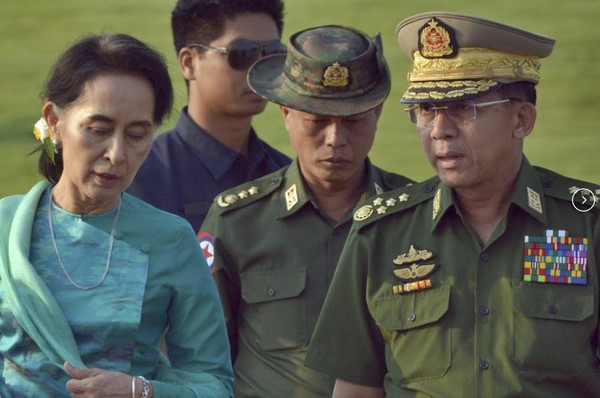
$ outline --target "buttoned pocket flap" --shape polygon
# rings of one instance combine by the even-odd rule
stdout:
[[[251,304],[278,300],[295,297],[299,295],[304,291],[306,283],[306,268],[291,268],[289,269],[265,270],[245,272],[241,274],[242,290],[242,297],[246,302]]]
[[[514,293],[514,304],[515,308],[525,315],[532,318],[563,320],[564,321],[581,321],[589,317],[593,314],[594,306],[594,291],[592,286],[564,285],[540,283],[520,282],[516,287]]]
[[[404,295],[398,295],[394,294],[377,299],[376,310],[376,321],[379,326],[387,330],[408,330],[439,321],[449,310],[450,290],[450,286],[444,286],[437,288],[428,290],[412,292]]]

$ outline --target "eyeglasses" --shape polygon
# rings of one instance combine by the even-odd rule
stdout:
[[[236,70],[244,70],[248,68],[261,57],[277,54],[283,54],[287,52],[287,49],[285,45],[278,41],[263,43],[247,40],[237,40],[232,42],[229,47],[216,47],[200,43],[189,44],[188,47],[199,47],[205,49],[215,50],[228,56],[228,62],[231,67]]]
[[[512,99],[505,99],[479,103],[474,103],[470,101],[466,101],[453,103],[449,103],[444,106],[437,106],[432,103],[422,103],[413,105],[406,109],[405,110],[408,114],[410,121],[414,124],[418,123],[425,125],[433,123],[436,119],[440,110],[445,110],[448,117],[454,121],[461,122],[471,120],[475,120],[477,115],[477,109],[480,108],[519,100],[510,98]]]

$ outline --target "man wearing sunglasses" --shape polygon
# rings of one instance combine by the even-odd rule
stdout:
[[[179,0],[174,8],[171,21],[175,48],[178,54],[179,66],[188,90],[188,105],[183,108],[175,128],[157,137],[150,154],[140,169],[129,191],[155,206],[186,218],[197,232],[215,196],[224,190],[269,173],[289,164],[290,159],[260,139],[251,126],[252,118],[263,111],[267,102],[253,92],[246,83],[246,74],[251,64],[263,56],[285,52],[285,45],[279,41],[283,26],[283,4],[281,0],[220,0]]]
[[[436,12],[416,15],[399,23],[396,33],[402,50],[413,59],[408,88],[400,101],[408,105],[408,118],[416,127],[424,152],[438,176],[416,185],[380,195],[359,206],[312,341],[306,364],[337,378],[333,397],[355,398],[360,397],[597,397],[600,390],[599,320],[600,274],[600,186],[531,166],[523,152],[524,139],[532,132],[536,118],[536,85],[539,81],[540,60],[553,51],[554,39],[481,18],[461,14]]]
[[[249,85],[260,95],[279,105],[296,157],[291,165],[270,175],[227,191],[217,198],[203,225],[201,235],[212,237],[214,245],[215,278],[224,307],[236,375],[235,394],[236,398],[257,397],[315,398],[331,396],[334,380],[321,373],[304,367],[303,362],[318,315],[351,224],[354,207],[359,200],[410,183],[407,178],[384,171],[372,165],[367,156],[372,145],[382,105],[390,90],[390,79],[379,36],[372,38],[357,30],[338,26],[320,26],[295,33],[289,40],[288,53],[263,58],[251,67],[248,76]]]

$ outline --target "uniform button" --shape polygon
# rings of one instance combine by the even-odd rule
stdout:
[[[429,185],[427,185],[423,188],[424,192],[428,193],[432,191],[433,189],[433,187]]]
[[[490,311],[488,307],[486,306],[481,306],[479,310],[479,314],[483,316],[484,316],[488,315]]]
[[[490,257],[489,253],[485,252],[484,252],[479,255],[481,256],[479,256],[482,261],[488,261]]]
[[[407,318],[408,320],[408,321],[412,322],[416,320],[416,314],[414,313],[410,313],[412,314],[409,314]]]
[[[123,235],[123,232],[119,231],[116,231],[115,236],[115,238],[119,240],[122,239]]]
[[[486,361],[481,361],[479,364],[479,368],[482,370],[488,370],[489,368],[489,363]]]
[[[149,252],[150,250],[150,245],[148,244],[142,244],[140,248],[141,251],[145,253]]]
[[[269,288],[267,292],[267,293],[269,296],[273,296],[277,293],[276,292],[275,288]]]
[[[280,179],[278,178],[280,177],[275,177],[271,180],[271,184],[274,185],[278,184]]]
[[[550,314],[557,314],[558,310],[558,307],[556,305],[552,304],[547,306],[547,312]]]

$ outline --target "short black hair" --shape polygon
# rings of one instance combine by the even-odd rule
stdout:
[[[531,82],[515,82],[511,83],[504,84],[499,88],[499,92],[503,98],[515,98],[523,100],[531,103],[536,106],[537,97],[537,93],[535,84]]]
[[[170,113],[173,105],[173,89],[164,56],[159,52],[141,41],[127,34],[103,34],[85,36],[77,41],[61,54],[51,70],[41,94],[43,99],[51,101],[62,109],[66,109],[80,98],[86,83],[101,74],[109,73],[135,76],[147,80],[152,86],[154,93],[154,123],[159,126]],[[56,164],[52,163],[46,152],[42,149],[38,165],[40,173],[50,181],[56,184],[63,171],[62,155],[60,151],[55,158]]]
[[[178,0],[171,14],[171,25],[175,49],[177,54],[184,47],[192,43],[208,44],[223,34],[225,20],[234,18],[243,13],[264,13],[271,16],[276,25],[280,37],[283,30],[283,15],[284,5],[282,0]]]

